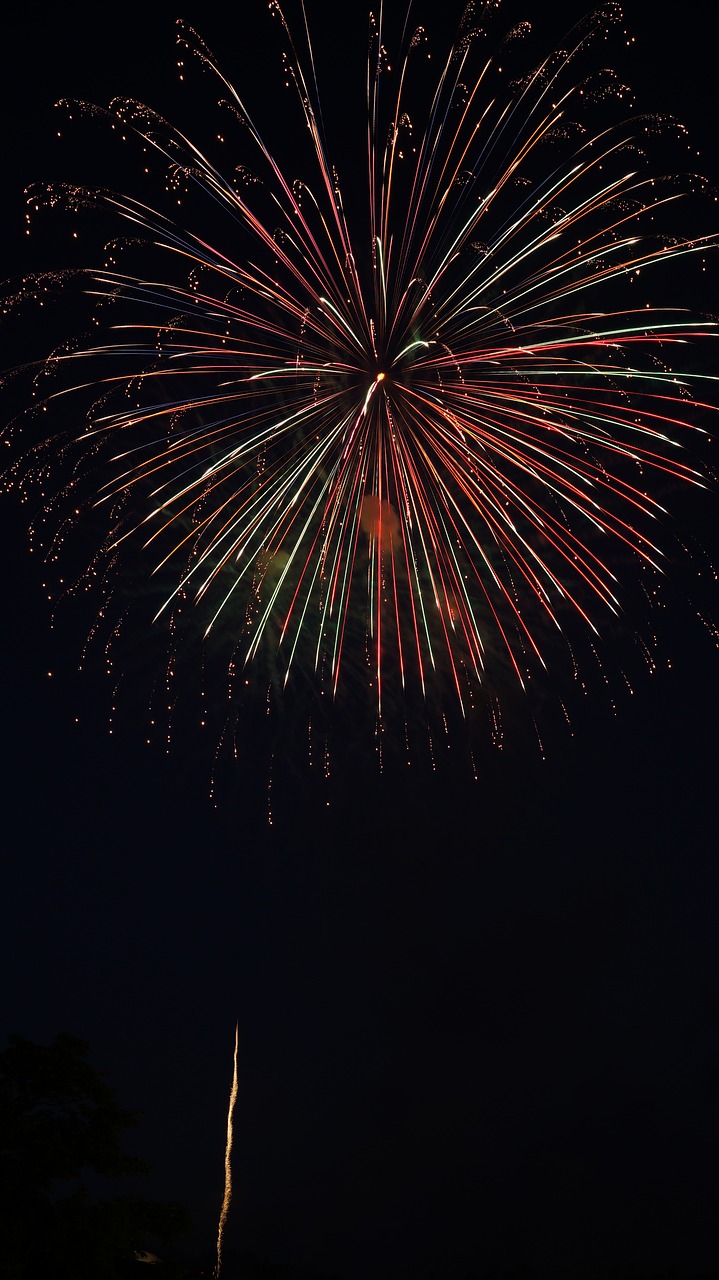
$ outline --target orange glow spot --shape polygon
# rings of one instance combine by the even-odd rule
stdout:
[[[387,499],[381,499],[375,495],[368,494],[362,499],[361,520],[361,526],[363,530],[371,539],[379,541],[381,551],[391,551],[394,542],[396,546],[399,537],[400,523],[398,514]]]

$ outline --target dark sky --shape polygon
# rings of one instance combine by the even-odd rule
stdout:
[[[217,806],[210,800],[206,749],[147,747],[141,717],[120,711],[108,733],[108,685],[96,673],[76,678],[78,626],[49,619],[38,556],[28,554],[24,514],[10,497],[3,502],[3,972],[0,1031],[46,1041],[62,1030],[84,1037],[124,1102],[144,1114],[134,1142],[153,1167],[152,1193],[187,1202],[195,1218],[192,1249],[211,1266],[222,1183],[225,1118],[235,1021],[239,1022],[240,1090],[236,1116],[235,1193],[227,1245],[286,1263],[310,1264],[349,1280],[462,1276],[515,1268],[590,1276],[613,1267],[688,1275],[719,1266],[716,1232],[719,1047],[719,872],[716,859],[717,655],[706,630],[688,610],[665,622],[663,666],[618,700],[616,717],[600,706],[581,709],[574,738],[557,741],[545,761],[529,751],[481,756],[477,782],[375,779],[370,769],[326,800],[296,786],[268,826],[264,785],[249,774]],[[53,144],[53,102],[64,94],[98,101],[127,92],[170,112],[176,97],[171,9],[130,3],[107,19],[102,8],[82,19],[29,10],[4,21],[3,275],[62,258],[64,239],[23,242],[24,185],[65,175],[66,158]],[[719,180],[715,124],[716,75],[704,4],[687,2],[679,18],[660,26],[657,7],[636,0],[625,7],[627,30],[637,38],[629,73],[646,107],[675,111],[691,129],[706,173]],[[250,49],[265,8],[245,0],[241,17],[194,2],[177,11],[205,35],[233,79],[263,92]],[[348,33],[356,18],[361,62],[364,4],[316,5],[320,49],[336,48],[335,98],[358,55]],[[716,546],[715,509],[702,500],[683,504],[697,534]],[[565,0],[553,9],[557,31],[583,7]],[[83,157],[96,175],[104,161],[101,147]]]

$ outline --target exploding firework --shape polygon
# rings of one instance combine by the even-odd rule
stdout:
[[[283,97],[247,102],[241,74],[233,84],[195,31],[179,24],[179,67],[184,80],[193,64],[210,73],[222,124],[203,141],[136,102],[116,98],[107,109],[60,103],[68,116],[88,115],[137,148],[143,173],[163,175],[136,196],[70,185],[31,191],[30,212],[48,204],[111,219],[116,226],[101,266],[23,284],[26,297],[78,285],[93,308],[94,337],[57,348],[35,377],[38,402],[75,423],[61,440],[46,433],[12,477],[59,493],[41,517],[55,531],[51,559],[93,530],[98,549],[80,582],[104,591],[96,632],[109,654],[152,622],[166,653],[157,699],[171,721],[182,681],[202,693],[201,720],[220,704],[232,750],[272,755],[302,727],[308,757],[323,773],[336,749],[408,762],[465,733],[469,756],[484,736],[501,743],[506,709],[525,697],[532,717],[547,688],[558,688],[614,645],[627,600],[655,595],[669,541],[663,502],[676,487],[703,484],[699,445],[709,422],[710,378],[674,358],[715,328],[671,303],[679,277],[714,246],[716,236],[676,229],[685,197],[701,195],[701,181],[660,176],[651,157],[662,122],[627,112],[628,92],[608,71],[591,71],[594,41],[621,26],[618,6],[607,5],[569,34],[562,48],[532,63],[528,23],[504,30],[498,4],[470,4],[437,66],[430,34],[410,21],[388,35],[381,10],[370,21],[365,84],[345,78],[334,136],[323,114],[320,67],[304,7],[296,24],[270,4],[282,57]],[[363,102],[364,158],[359,171],[353,111]]]

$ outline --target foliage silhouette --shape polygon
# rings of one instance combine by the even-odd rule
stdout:
[[[142,1158],[124,1153],[122,1142],[125,1131],[137,1123],[138,1115],[122,1108],[100,1071],[87,1061],[88,1045],[83,1041],[62,1033],[47,1047],[14,1035],[0,1057],[0,1238],[2,1242],[2,1273],[9,1280],[37,1280],[41,1277],[118,1280],[136,1270],[135,1253],[147,1247],[147,1240],[168,1244],[188,1230],[188,1215],[180,1204],[149,1201],[137,1196],[105,1197],[106,1184],[150,1172]]]

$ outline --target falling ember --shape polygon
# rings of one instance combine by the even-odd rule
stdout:
[[[214,1272],[215,1280],[219,1280],[222,1261],[222,1249],[225,1227],[228,1215],[232,1192],[232,1170],[231,1163],[233,1139],[233,1116],[238,1090],[238,1024],[236,1024],[233,1060],[233,1077],[228,1108],[227,1125],[227,1135],[225,1157],[225,1177],[224,1192],[218,1227],[217,1244],[217,1257]]]

